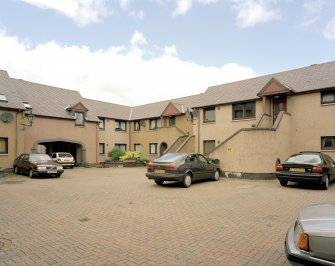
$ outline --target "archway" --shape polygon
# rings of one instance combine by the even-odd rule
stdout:
[[[166,143],[164,142],[163,141],[160,145],[160,156],[162,156],[167,148],[168,147]]]
[[[76,162],[77,165],[81,165],[85,164],[86,160],[86,150],[84,144],[80,142],[71,140],[57,139],[49,139],[47,140],[40,140],[35,142],[31,150],[33,154],[34,153],[41,152],[41,147],[43,147],[43,151],[47,154],[49,154],[55,152],[66,152],[71,153],[74,158],[75,158]]]

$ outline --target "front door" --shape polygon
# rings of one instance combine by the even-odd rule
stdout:
[[[275,96],[277,97],[273,98],[273,122],[274,124],[276,120],[280,111],[287,111],[287,97],[285,96]]]

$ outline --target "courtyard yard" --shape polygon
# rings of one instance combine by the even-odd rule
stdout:
[[[283,265],[287,263],[284,251],[284,240],[287,229],[294,221],[299,210],[305,206],[316,203],[327,203],[335,201],[335,184],[331,185],[327,191],[306,186],[291,185],[282,188],[277,180],[249,180],[221,178],[218,182],[199,182],[186,189],[172,183],[159,186],[145,177],[145,168],[114,168],[94,169],[76,168],[66,170],[60,178],[29,178],[25,176],[11,174],[0,179],[0,265]]]

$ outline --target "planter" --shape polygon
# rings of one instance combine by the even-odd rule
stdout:
[[[126,167],[136,167],[137,165],[137,161],[135,160],[124,160],[123,162],[123,166]]]

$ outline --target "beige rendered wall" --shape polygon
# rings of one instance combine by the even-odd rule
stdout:
[[[98,162],[98,127],[97,123],[91,122],[85,122],[85,126],[79,127],[75,125],[75,120],[69,120],[45,117],[35,116],[34,121],[32,127],[26,127],[24,133],[25,131],[25,152],[30,152],[36,143],[42,141],[55,140],[59,140],[79,143],[83,144],[86,151],[86,162],[90,163],[94,163]]]
[[[8,154],[0,154],[0,168],[11,168],[14,160],[20,154],[24,151],[24,133],[22,124],[24,123],[24,118],[23,114],[15,111],[4,110],[0,110],[0,117],[4,113],[11,113],[14,119],[10,122],[4,122],[0,120],[0,137],[8,138]]]
[[[242,128],[247,128],[252,127],[252,125],[256,124],[258,118],[262,117],[263,111],[262,100],[258,100],[260,101],[256,101],[256,116],[254,119],[240,120],[232,120],[232,105],[223,105],[215,107],[215,122],[207,123],[203,123],[203,109],[199,109],[198,116],[193,119],[193,133],[196,137],[195,138],[195,148],[198,153],[203,153],[203,140],[215,140],[216,146],[224,141],[238,130]]]
[[[149,124],[149,119],[145,119],[145,127],[141,126],[141,131],[133,131],[133,122],[131,122],[131,141],[130,147],[132,151],[134,148],[134,144],[141,144],[141,156],[150,160],[157,158],[160,154],[159,148],[162,143],[166,143],[169,148],[177,138],[187,133],[192,134],[192,124],[191,120],[184,115],[176,116],[175,121],[175,126],[167,127],[167,126],[151,130],[150,131]],[[158,154],[149,154],[149,143],[157,143],[158,149]],[[162,125],[167,124],[162,121]],[[194,141],[194,139],[190,141]],[[192,145],[193,144],[187,144]]]
[[[127,122],[127,130],[125,131],[117,131],[115,130],[116,126],[116,123],[114,119],[105,119],[105,129],[100,129],[98,130],[99,138],[99,143],[104,143],[105,145],[105,154],[99,154],[99,162],[102,162],[108,159],[108,152],[114,148],[116,143],[117,144],[126,144],[127,150],[133,148],[129,146],[130,128],[130,124],[131,123]]]
[[[284,114],[280,123],[276,130],[266,129],[259,129],[251,128],[242,130],[238,132],[230,139],[221,145],[209,155],[211,157],[220,159],[220,166],[225,172],[242,173],[274,173],[277,159],[285,157],[289,153],[290,147],[290,135],[291,116],[287,114]]]
[[[291,152],[307,151],[309,150],[327,152],[335,161],[335,150],[325,151],[321,151],[321,136],[335,136],[335,123],[333,122],[335,117],[335,104],[321,105],[321,96],[320,92],[313,93],[298,95],[289,97],[287,105],[288,107],[288,112],[292,115],[291,119],[292,133]]]

